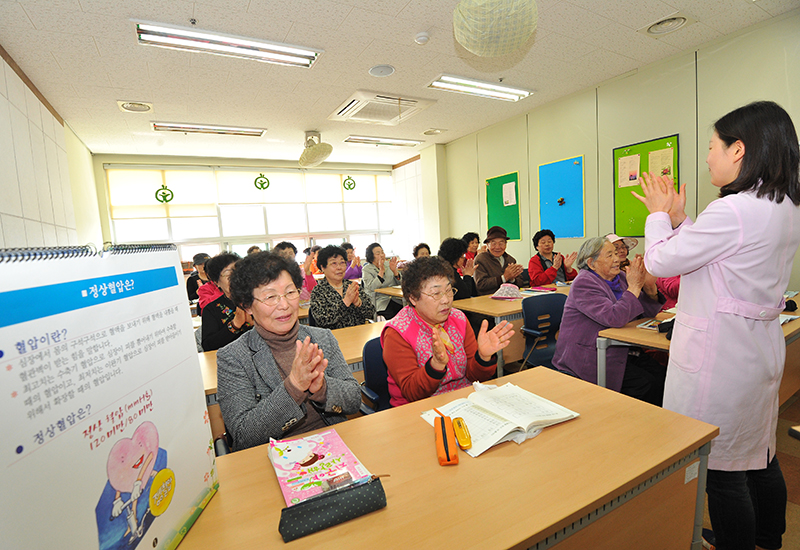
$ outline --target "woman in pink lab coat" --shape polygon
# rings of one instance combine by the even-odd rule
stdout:
[[[670,178],[644,176],[642,198],[634,193],[650,210],[645,227],[645,264],[649,272],[659,277],[682,276],[664,396],[664,407],[721,427],[719,436],[712,442],[707,487],[710,516],[718,550],[765,548],[780,548],[785,525],[786,487],[775,454],[779,387],[783,372],[786,347],[778,316],[784,306],[783,294],[789,282],[794,255],[800,244],[800,184],[798,180],[799,151],[797,134],[789,115],[774,102],[757,102],[734,110],[715,122],[707,159],[712,184],[720,189],[720,198],[711,203],[693,222],[685,215],[685,184],[677,194]]]

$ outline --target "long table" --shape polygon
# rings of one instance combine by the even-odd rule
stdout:
[[[452,306],[461,310],[475,313],[493,318],[496,325],[504,320],[512,324],[516,333],[506,348],[498,353],[497,375],[502,377],[504,364],[523,359],[525,344],[521,329],[524,323],[522,313],[522,300],[501,300],[493,299],[490,294],[476,297],[454,301]],[[547,287],[554,288],[557,293],[568,295],[570,286],[545,285]]]
[[[181,543],[181,550],[205,549],[212,545],[219,549],[308,548],[345,549],[379,546],[398,548],[550,549],[563,550],[583,549],[606,550],[641,547],[683,550],[701,548],[700,535],[707,454],[710,440],[719,433],[716,427],[664,410],[544,368],[535,368],[506,377],[499,382],[512,382],[581,414],[579,418],[545,429],[539,436],[520,445],[510,442],[494,447],[476,459],[461,453],[459,466],[439,467],[430,426],[420,418],[420,412],[469,394],[471,387],[338,424],[335,429],[372,474],[390,474],[382,480],[389,503],[386,508],[284,545],[277,530],[283,499],[264,445],[216,458],[220,488]]]
[[[598,385],[605,387],[606,381],[606,352],[608,347],[615,346],[627,346],[634,345],[652,349],[669,351],[670,343],[665,334],[636,327],[646,319],[637,319],[620,328],[611,328],[600,331],[597,339],[598,367]],[[784,324],[782,328],[787,346],[784,372],[779,391],[779,401],[781,405],[800,389],[800,340],[800,318]],[[656,316],[657,319],[668,319],[674,315],[661,313]]]

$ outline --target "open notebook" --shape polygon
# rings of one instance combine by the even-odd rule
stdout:
[[[542,428],[577,417],[579,414],[512,384],[508,383],[498,388],[474,392],[466,398],[458,399],[438,408],[443,414],[452,418],[461,417],[465,420],[472,439],[472,447],[466,451],[471,456],[476,457],[493,446],[506,441],[514,440],[519,443],[538,434]],[[433,409],[423,413],[422,416],[431,426],[437,413]]]

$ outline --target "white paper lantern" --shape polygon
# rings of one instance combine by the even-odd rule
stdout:
[[[454,32],[456,40],[466,49],[477,56],[486,57],[495,57],[509,54],[524,45],[536,29],[538,20],[538,12],[535,0],[461,0],[454,12]]]

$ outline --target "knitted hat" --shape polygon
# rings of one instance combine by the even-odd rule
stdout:
[[[492,240],[498,238],[502,238],[506,240],[509,240],[507,233],[505,229],[499,226],[493,226],[488,230],[486,238],[484,241],[485,244],[490,242]]]

